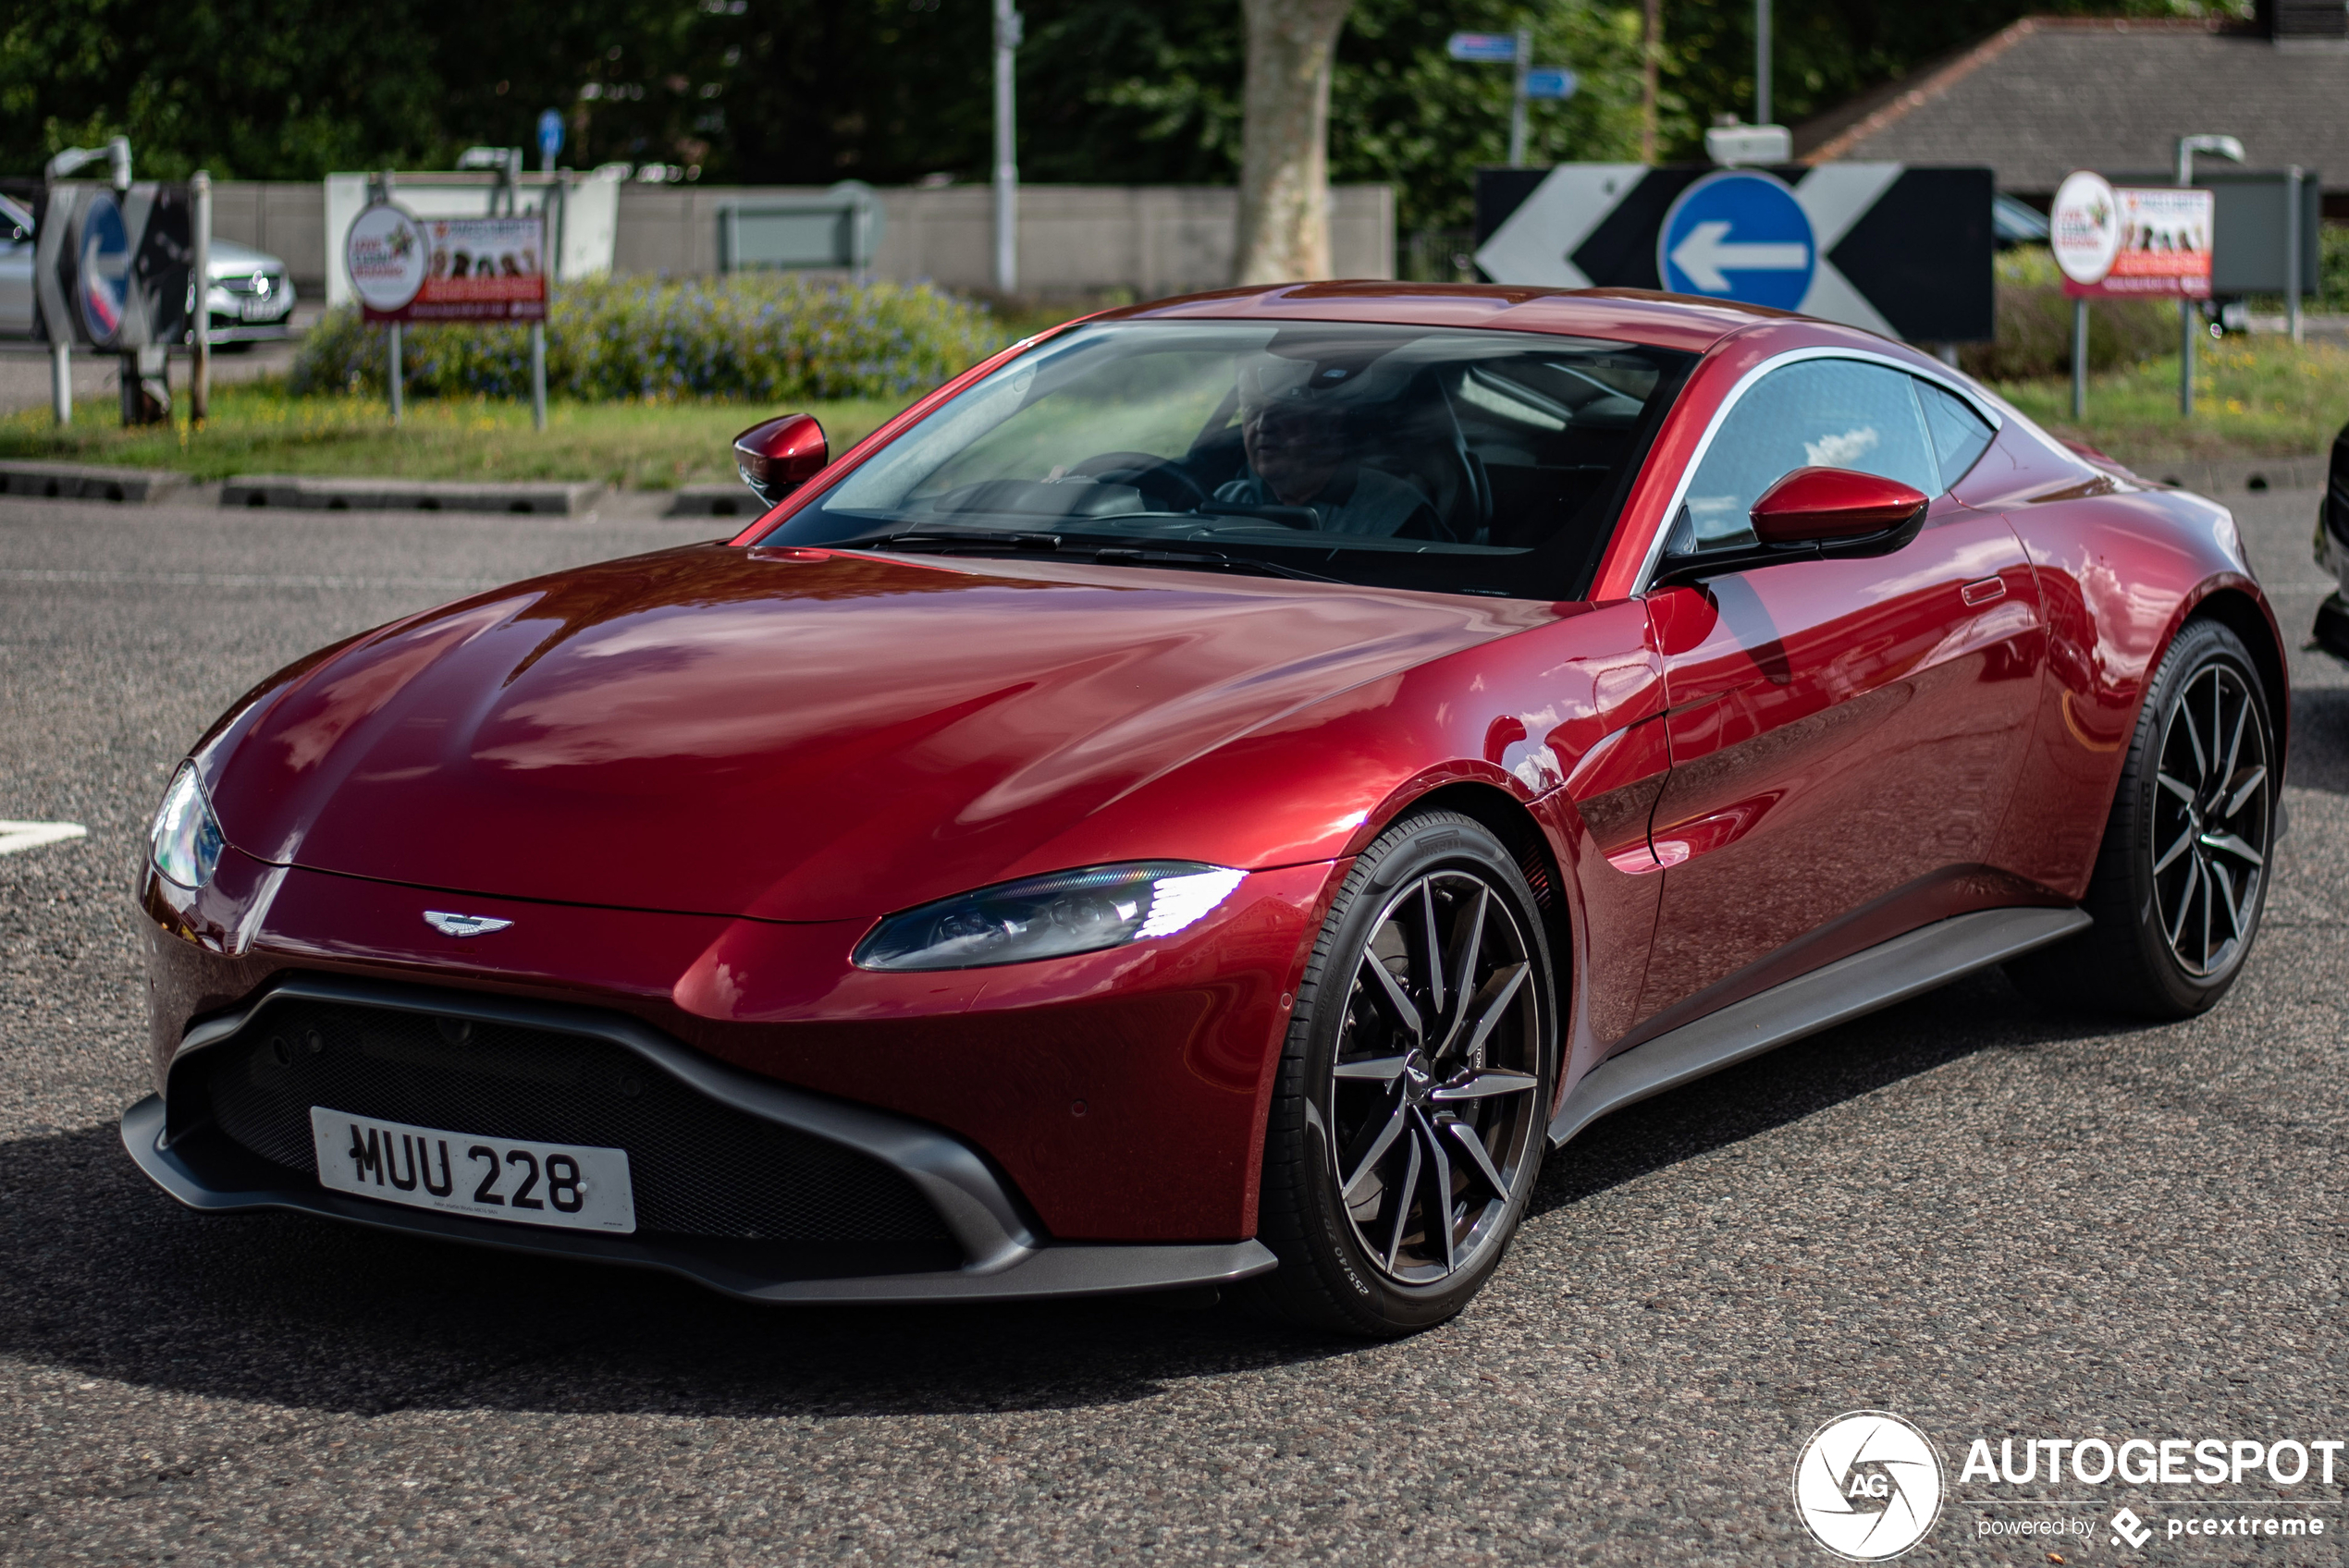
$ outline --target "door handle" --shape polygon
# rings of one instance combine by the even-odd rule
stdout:
[[[1962,599],[1965,606],[1973,607],[1990,603],[2004,596],[2008,591],[2003,577],[1993,576],[1966,583],[1962,588]]]

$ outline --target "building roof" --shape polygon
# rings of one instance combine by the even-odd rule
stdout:
[[[2349,190],[2349,48],[2311,40],[2276,40],[2199,19],[2135,19],[2039,17],[2019,20],[1981,43],[1803,124],[1794,131],[1796,153],[1805,162],[1852,161],[1990,165],[2002,190],[2050,193],[2073,168],[2112,173],[2161,171],[2174,166],[2174,139],[2191,133],[2231,133],[2243,140],[2251,166],[2272,168],[2296,164],[2319,174],[2327,188]]]

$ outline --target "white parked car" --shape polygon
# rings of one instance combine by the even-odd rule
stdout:
[[[286,337],[297,294],[279,257],[215,236],[211,247],[207,297],[213,342],[227,344]],[[0,337],[28,337],[34,333],[34,220],[31,212],[15,200],[0,194]]]

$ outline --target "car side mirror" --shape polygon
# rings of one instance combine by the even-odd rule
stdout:
[[[1915,487],[1884,476],[1829,467],[1813,466],[1797,469],[1780,478],[1757,499],[1749,514],[1756,542],[1718,550],[1667,554],[1659,564],[1655,583],[1689,581],[1801,560],[1867,558],[1895,553],[1914,539],[1923,525],[1930,499]]]
[[[741,433],[733,442],[733,454],[740,477],[764,505],[771,507],[820,472],[829,461],[828,442],[819,422],[812,416],[799,412],[769,420]]]

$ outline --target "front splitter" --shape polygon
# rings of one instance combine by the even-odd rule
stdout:
[[[737,1298],[776,1304],[1003,1302],[1138,1293],[1223,1286],[1270,1271],[1278,1265],[1274,1255],[1259,1242],[1151,1244],[1044,1243],[990,1268],[842,1275],[829,1269],[807,1275],[755,1268],[674,1242],[512,1226],[387,1204],[274,1179],[251,1160],[204,1147],[205,1134],[197,1133],[165,1147],[165,1106],[152,1094],[125,1110],[120,1132],[127,1151],[150,1179],[188,1207],[205,1213],[291,1210],[399,1232],[533,1254],[664,1270]]]

